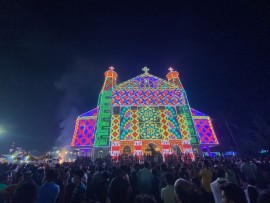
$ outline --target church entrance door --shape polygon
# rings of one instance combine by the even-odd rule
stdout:
[[[147,145],[144,152],[146,156],[147,155],[153,156],[159,154],[160,154],[160,149],[157,147],[158,146],[153,143],[151,143]]]
[[[173,145],[172,148],[172,153],[175,155],[180,155],[181,154],[181,150],[179,146],[177,145]]]
[[[130,155],[131,154],[131,150],[129,146],[125,146],[123,150],[123,154],[126,155]]]

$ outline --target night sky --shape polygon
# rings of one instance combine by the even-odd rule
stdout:
[[[165,79],[170,65],[180,72],[181,80],[186,90],[190,104],[194,108],[211,116],[218,136],[223,146],[229,148],[234,144],[225,123],[230,126],[238,144],[243,136],[254,139],[245,132],[259,122],[265,130],[270,123],[270,11],[270,1],[180,1],[139,1],[82,1],[46,0],[10,1],[0,0],[0,132],[0,153],[7,153],[13,141],[18,145],[37,154],[47,151],[55,145],[70,143],[77,115],[96,107],[98,97],[104,78],[103,74],[112,64],[119,76],[118,82],[122,82],[142,73],[142,66],[149,66],[151,74]]]

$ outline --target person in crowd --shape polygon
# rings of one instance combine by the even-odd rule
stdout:
[[[56,172],[52,169],[50,169],[45,172],[45,182],[38,190],[38,196],[37,203],[55,203],[58,197],[60,191],[60,187],[56,184],[55,185],[56,176]]]
[[[103,171],[102,174],[102,179],[99,185],[94,186],[97,187],[96,192],[96,199],[101,203],[106,203],[107,196],[107,192],[109,187],[109,172],[107,171]]]
[[[12,199],[16,189],[20,188],[22,184],[31,183],[40,187],[41,182],[41,177],[45,176],[44,171],[54,170],[57,175],[57,181],[54,183],[60,187],[60,192],[55,203],[87,202],[97,202],[101,203],[110,201],[109,197],[119,195],[124,198],[123,202],[129,203],[134,202],[136,195],[146,193],[155,196],[156,202],[161,203],[161,197],[166,200],[165,195],[161,195],[161,190],[168,187],[169,183],[166,172],[173,173],[174,178],[178,178],[178,175],[185,178],[178,170],[184,166],[187,170],[187,172],[192,181],[188,184],[181,179],[178,186],[178,202],[191,202],[208,203],[212,200],[205,194],[212,194],[205,192],[205,179],[207,179],[207,172],[205,176],[203,171],[207,169],[213,172],[210,165],[225,169],[226,175],[233,183],[233,179],[242,180],[241,187],[246,188],[245,192],[248,202],[256,202],[256,197],[259,193],[258,201],[268,201],[263,197],[267,197],[264,190],[261,196],[261,191],[269,187],[269,172],[270,165],[269,158],[265,157],[264,158],[258,157],[252,160],[260,171],[261,179],[256,175],[256,184],[250,180],[246,178],[246,173],[240,173],[241,163],[238,170],[235,157],[223,158],[208,157],[209,163],[202,164],[205,158],[200,156],[195,156],[195,160],[192,162],[185,156],[189,155],[167,155],[163,163],[156,163],[146,164],[142,170],[139,170],[139,159],[132,156],[122,156],[112,159],[109,155],[91,162],[91,157],[78,157],[74,163],[65,163],[60,164],[40,162],[36,163],[0,164],[0,177],[5,176],[3,183],[8,186],[0,192],[0,203],[13,203]],[[220,189],[224,202],[233,202],[234,197],[229,190],[223,190]],[[83,181],[83,177],[86,171],[83,171],[80,176],[77,170],[89,167],[89,172],[87,180],[87,191],[84,190],[85,184]],[[210,187],[222,177],[219,171],[215,169],[215,176],[212,175]],[[131,186],[140,190],[138,193],[129,193],[132,191]],[[231,176],[226,168],[228,165],[235,175]],[[152,201],[147,198],[141,198],[137,201]],[[146,156],[144,160],[153,160],[151,156]],[[123,172],[119,181],[119,169]],[[51,182],[45,179],[44,186]],[[21,193],[17,191],[16,196],[17,200]],[[35,203],[42,199],[42,195],[39,196]],[[161,173],[157,172],[157,174],[155,169],[161,169]],[[254,193],[256,185],[258,193]],[[157,190],[158,185],[163,187]],[[114,202],[119,202],[116,197]],[[133,164],[133,172],[130,171]],[[25,201],[23,196],[20,200]],[[75,178],[78,174],[80,178]],[[234,200],[240,202],[237,198]],[[218,179],[217,181],[213,177]],[[200,198],[204,195],[204,198]],[[139,176],[140,171],[142,172]]]
[[[36,182],[38,186],[40,186],[44,183],[43,182],[45,175],[45,171],[44,167],[40,167],[39,169],[38,167],[37,174],[35,179],[35,183]]]
[[[212,178],[213,174],[211,170],[210,169],[210,164],[208,160],[204,160],[203,165],[203,169],[200,171],[199,176],[201,177],[202,187],[205,200],[206,199],[211,202],[213,202],[213,198],[211,189],[210,185],[212,181]]]
[[[151,170],[150,164],[149,162],[145,162],[144,164],[144,168],[140,170],[139,169],[138,176],[138,190],[139,194],[147,194],[151,195],[152,191],[152,182],[153,176]]]
[[[73,182],[75,185],[72,194],[70,203],[84,203],[85,199],[85,194],[86,188],[85,184],[84,184],[82,179],[84,175],[84,172],[82,170],[78,170],[74,172]]]
[[[187,172],[185,167],[181,167],[179,173],[179,178],[185,179],[185,180],[189,181],[189,174]]]
[[[136,195],[137,189],[137,179],[139,168],[140,167],[138,163],[135,163],[133,166],[133,167],[130,173],[130,183],[133,191]]]
[[[258,197],[257,202],[258,203],[270,203],[270,189],[266,189],[262,191],[261,192]]]
[[[256,203],[259,195],[256,185],[256,181],[252,179],[248,179],[248,183],[247,187],[244,192],[245,192],[246,198],[248,203]]]
[[[246,180],[251,179],[256,180],[256,165],[252,163],[247,159],[243,159],[242,161],[243,163],[241,165],[240,169],[242,174],[245,176]]]
[[[199,177],[192,177],[191,179],[191,183],[193,187],[196,192],[197,193],[202,196],[203,194],[202,187],[201,186],[201,182]]]
[[[56,167],[55,172],[56,175],[55,184],[59,186],[60,190],[57,200],[59,201],[57,202],[61,202],[64,197],[65,188],[64,183],[62,176],[63,171],[62,170],[60,166],[58,169]]]
[[[0,174],[0,203],[4,202],[5,200],[5,196],[4,192],[1,191],[4,191],[8,186],[6,183],[6,176],[4,174]]]
[[[165,178],[165,173],[168,172],[167,165],[164,163],[162,163],[160,167],[160,172],[161,170],[160,175],[160,183],[159,184],[160,190],[165,187],[166,187]]]
[[[12,203],[35,203],[37,199],[38,192],[36,184],[35,184],[31,182],[27,182],[20,184],[15,191],[15,192],[12,199]]]
[[[82,180],[85,185],[87,185],[88,179],[88,173],[89,175],[88,167],[82,167],[82,171],[84,172],[84,176],[83,176]]]
[[[190,182],[189,182],[184,179],[179,179],[175,182],[174,187],[174,192],[175,198],[177,203],[202,203],[202,197],[197,193],[196,192]]]
[[[228,165],[224,165],[225,175],[225,176],[229,183],[230,182],[231,182],[235,184],[239,185],[236,175],[237,174],[233,171],[232,166]]]
[[[93,175],[92,181],[93,183],[93,185],[98,185],[102,179],[102,167],[100,166],[98,166],[97,169]]]
[[[165,173],[165,177],[166,187],[161,189],[161,198],[164,203],[175,203],[174,192],[174,176],[170,173]]]
[[[160,200],[160,196],[159,181],[159,177],[158,170],[156,167],[152,169],[152,173],[153,177],[152,182],[152,193],[156,200],[158,201]]]
[[[222,202],[225,203],[247,203],[246,197],[244,191],[237,185],[233,183],[227,182],[220,186],[220,188],[222,192]]]
[[[62,178],[62,182],[63,182],[64,189],[66,189],[68,185],[70,177],[70,170],[72,169],[68,168],[65,168],[63,174],[61,178]]]
[[[33,179],[33,175],[31,171],[28,171],[23,174],[23,178],[21,182],[21,184],[26,183],[31,183],[36,185],[36,183]]]
[[[6,183],[6,176],[4,174],[0,174],[0,192],[8,187],[8,185]]]
[[[128,181],[125,177],[125,172],[122,168],[118,168],[117,171],[117,177],[112,180],[110,186],[109,185],[108,195],[111,203],[128,203],[130,199],[130,195],[132,191],[131,187]]]
[[[124,163],[123,165],[122,163],[121,168],[123,172],[123,178],[125,178],[128,182],[129,184],[130,182],[129,177],[128,173],[129,175],[129,169]]]
[[[221,168],[217,168],[216,172],[217,178],[215,181],[210,184],[211,190],[213,194],[215,201],[215,203],[222,203],[222,196],[220,188],[221,185],[229,181],[225,178],[225,171]]]
[[[137,195],[134,201],[134,203],[157,203],[157,202],[154,198],[153,196],[144,194],[139,194],[141,195]]]

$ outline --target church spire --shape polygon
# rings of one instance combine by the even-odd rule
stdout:
[[[114,68],[115,67],[111,66],[109,67],[109,71],[108,69],[104,74],[105,76],[105,80],[102,88],[103,91],[106,91],[110,89],[117,84],[116,83],[116,82],[118,75],[114,70]]]
[[[175,71],[171,66],[168,70],[170,71],[166,76],[169,82],[173,83],[182,88],[183,88],[182,84],[179,78],[179,72]]]

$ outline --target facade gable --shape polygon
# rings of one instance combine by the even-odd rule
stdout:
[[[180,87],[163,79],[157,77],[147,73],[143,74],[142,74],[136,77],[126,81],[117,85],[116,84],[115,90],[137,90],[152,89],[163,90],[167,89],[172,90],[177,90],[181,89]]]

